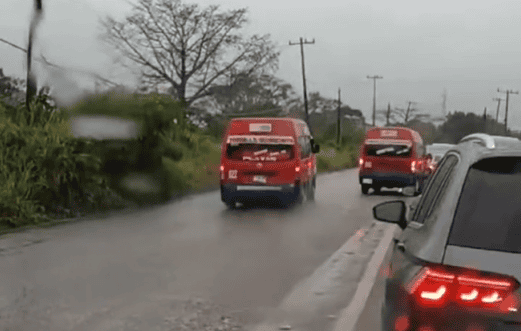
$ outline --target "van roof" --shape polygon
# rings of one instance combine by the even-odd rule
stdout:
[[[234,118],[229,123],[226,135],[241,135],[260,134],[264,134],[284,136],[292,136],[303,131],[306,131],[307,125],[303,120],[291,118],[279,118],[267,117],[265,118]],[[269,130],[267,127],[265,132],[262,128],[256,132],[252,132],[251,123],[255,123],[262,124],[262,123],[269,124]]]
[[[366,133],[366,139],[383,139],[388,140],[386,139],[403,140],[411,140],[415,141],[422,142],[422,139],[419,133],[409,128],[403,127],[379,127],[370,129]]]

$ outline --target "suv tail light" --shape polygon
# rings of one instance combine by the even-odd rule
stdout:
[[[413,296],[417,303],[422,306],[431,308],[444,306],[450,303],[469,308],[486,309],[501,312],[507,312],[516,311],[519,304],[518,298],[514,295],[514,291],[519,287],[519,283],[515,279],[504,276],[484,276],[470,270],[450,271],[439,269],[435,269],[428,267],[424,267],[412,281],[408,289],[409,294]]]
[[[359,161],[359,165],[360,167],[363,166],[364,161],[363,158],[360,158]]]
[[[300,167],[298,166],[295,167],[295,172],[299,173],[298,172],[300,171]]]
[[[416,171],[416,161],[412,161],[411,166],[411,172],[415,173]]]

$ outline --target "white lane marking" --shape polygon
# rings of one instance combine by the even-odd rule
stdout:
[[[347,308],[343,310],[336,324],[334,331],[350,331],[354,330],[359,318],[365,307],[368,298],[376,279],[379,270],[385,256],[390,246],[390,244],[398,227],[395,225],[388,225],[386,232],[372,258],[368,264],[363,279],[359,282],[357,290],[351,302]]]

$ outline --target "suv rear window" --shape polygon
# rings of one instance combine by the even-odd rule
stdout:
[[[365,154],[368,156],[377,156],[375,157],[384,156],[410,157],[411,153],[411,146],[404,145],[398,144],[369,144],[365,146]]]
[[[453,245],[473,248],[517,253],[521,253],[521,157],[497,157],[481,160],[470,168],[461,194],[449,237],[448,244]]]
[[[283,144],[279,145],[267,144],[241,144],[234,146],[227,144],[226,154],[228,159],[239,161],[271,162],[284,161],[294,159],[294,145],[287,145]]]

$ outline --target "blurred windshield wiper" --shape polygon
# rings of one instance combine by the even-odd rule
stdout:
[[[42,0],[35,0],[35,8],[32,19],[30,24],[28,45],[27,52],[27,80],[26,101],[26,105],[27,109],[30,109],[30,104],[31,100],[37,91],[37,85],[36,78],[33,74],[31,69],[32,59],[32,52],[33,40],[35,33],[37,25],[40,23],[42,15]]]

